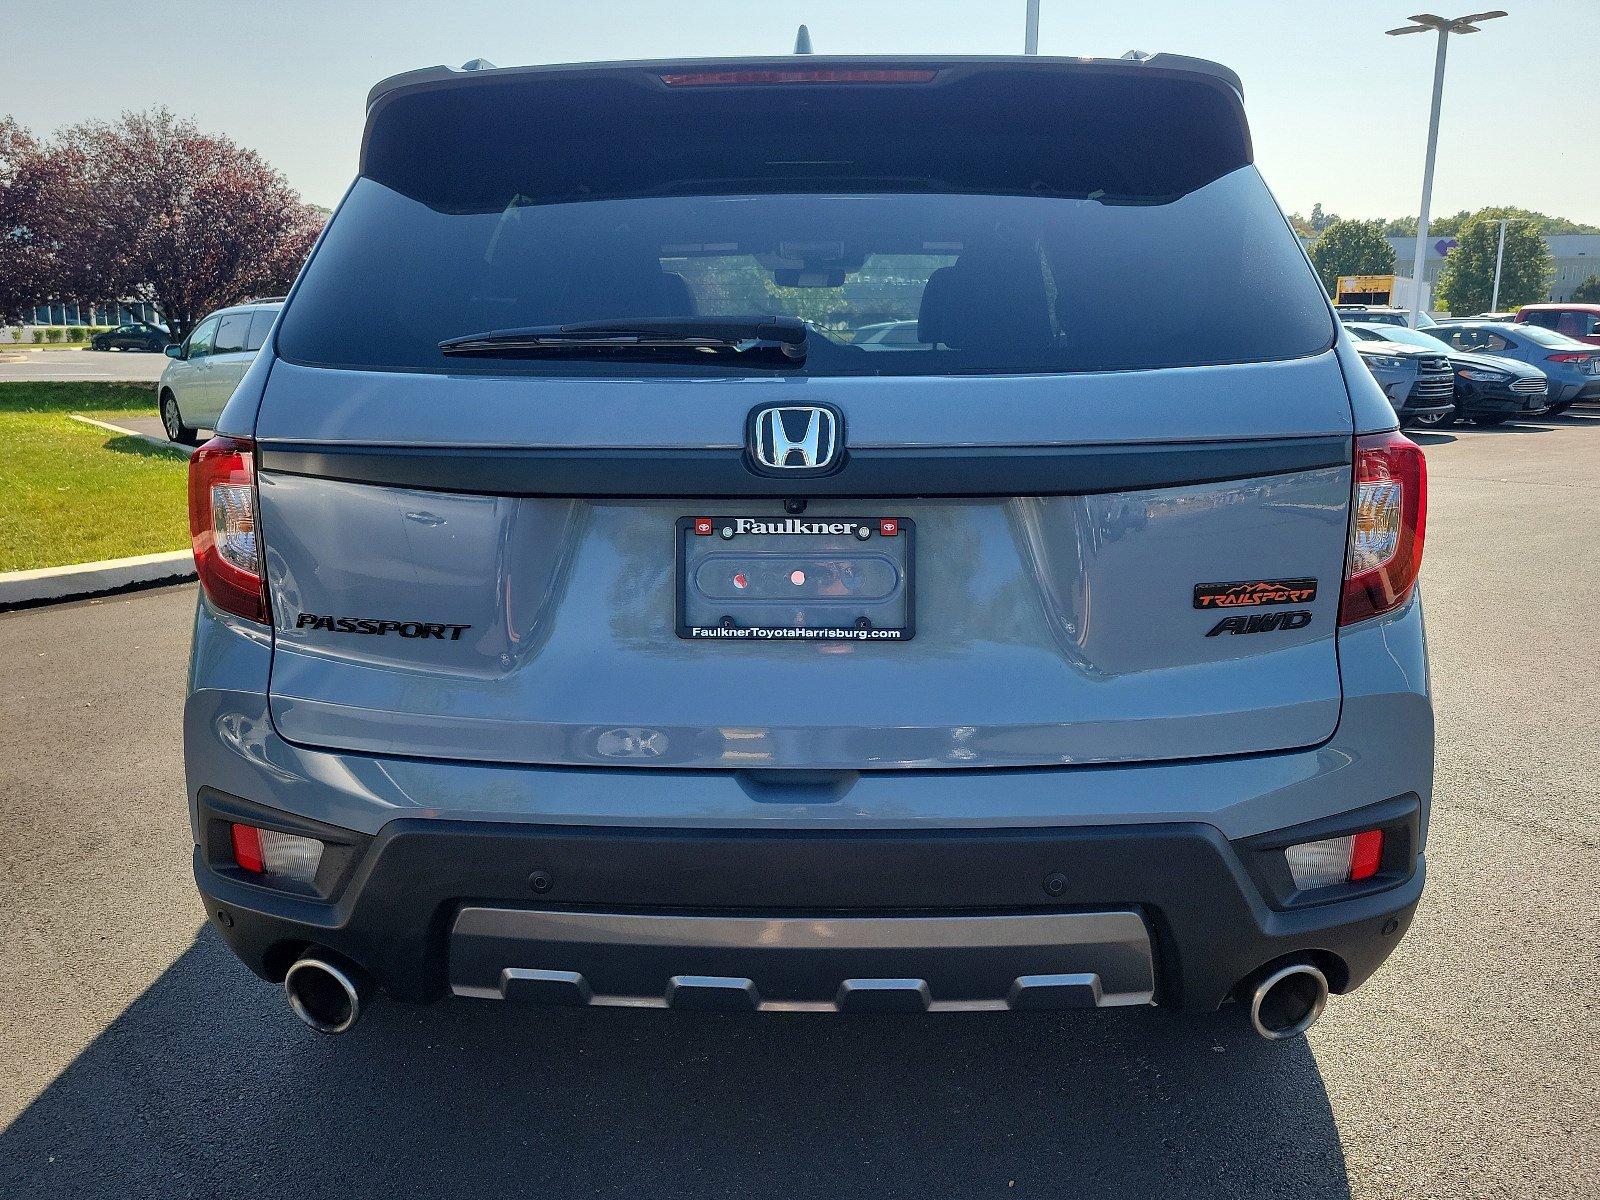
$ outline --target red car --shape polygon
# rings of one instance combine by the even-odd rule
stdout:
[[[1586,303],[1549,303],[1524,305],[1515,315],[1515,323],[1537,325],[1591,344],[1600,345],[1600,304]]]

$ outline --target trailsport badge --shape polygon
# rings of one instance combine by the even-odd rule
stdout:
[[[1305,604],[1313,602],[1317,594],[1317,580],[1313,578],[1299,578],[1227,583],[1211,583],[1195,585],[1193,605],[1196,609],[1255,607],[1266,605]]]

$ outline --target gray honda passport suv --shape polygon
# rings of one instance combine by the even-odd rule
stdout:
[[[912,1012],[1238,1003],[1264,1037],[1292,1037],[1379,967],[1408,927],[1421,890],[1434,735],[1417,574],[1424,536],[1425,472],[1254,167],[1238,78],[1213,63],[1161,54],[1141,61],[1028,58],[800,58],[417,71],[373,89],[357,177],[191,473],[191,525],[201,584],[184,725],[196,879],[217,933],[316,1029],[349,1029],[371,994],[748,1011]],[[916,324],[891,354],[856,344],[898,321]]]

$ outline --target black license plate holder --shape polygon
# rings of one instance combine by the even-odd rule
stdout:
[[[703,643],[908,642],[915,634],[915,524],[900,516],[774,516],[726,514],[679,518],[676,524],[676,629],[678,637]]]

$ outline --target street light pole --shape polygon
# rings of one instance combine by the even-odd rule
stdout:
[[[1422,190],[1412,274],[1413,289],[1408,324],[1414,329],[1419,323],[1424,286],[1423,280],[1442,97],[1448,38],[1451,33],[1472,33],[1478,31],[1476,23],[1508,15],[1502,9],[1449,19],[1430,14],[1419,14],[1411,17],[1412,25],[1386,31],[1393,36],[1436,30],[1438,36]]]
[[[1025,24],[1025,43],[1024,54],[1029,55],[1038,55],[1038,33],[1040,10],[1040,0],[1027,0]]]
[[[1498,235],[1496,261],[1493,282],[1490,312],[1499,312],[1498,297],[1500,288],[1506,232],[1509,219],[1501,218],[1498,222]]]

